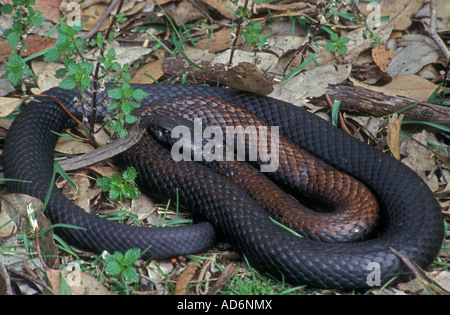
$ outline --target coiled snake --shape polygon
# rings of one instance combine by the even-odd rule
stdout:
[[[271,126],[279,126],[282,135],[332,167],[361,181],[377,199],[380,210],[377,230],[365,240],[356,242],[325,242],[296,237],[272,222],[266,211],[236,185],[214,172],[196,163],[172,160],[169,152],[150,137],[146,137],[140,144],[127,151],[123,157],[124,162],[139,169],[139,181],[149,193],[175,198],[178,190],[180,202],[200,216],[206,221],[187,227],[165,228],[139,228],[112,222],[87,213],[73,204],[55,188],[45,211],[52,222],[71,224],[85,229],[58,228],[57,233],[71,244],[100,253],[103,249],[112,252],[138,247],[142,249],[151,248],[145,255],[163,258],[202,251],[213,245],[216,231],[223,235],[247,257],[252,266],[274,275],[283,275],[288,282],[319,287],[347,289],[370,288],[373,275],[383,284],[408,269],[390,249],[393,248],[412,259],[422,267],[429,265],[436,256],[443,240],[444,226],[439,205],[432,193],[420,178],[403,164],[351,137],[304,110],[282,101],[228,89],[188,85],[135,85],[150,94],[143,102],[142,116],[161,105],[162,115],[174,102],[192,106],[182,116],[189,119],[203,114],[195,111],[197,101],[209,104],[230,102],[242,107]],[[53,152],[57,137],[52,131],[58,132],[73,124],[68,115],[53,98],[37,97],[38,101],[34,101],[27,105],[15,120],[8,133],[4,151],[5,177],[31,182],[9,182],[8,187],[11,192],[21,192],[44,200],[51,181],[53,169]],[[56,88],[43,93],[56,97],[73,113],[79,116],[80,109],[75,106],[76,92]],[[281,168],[277,177],[283,182],[290,174]],[[98,116],[105,116],[108,112],[102,107]],[[336,179],[321,179],[328,184]],[[346,184],[341,187],[342,191],[349,190]],[[353,198],[367,198],[356,194]],[[153,150],[142,150],[149,145]],[[299,174],[309,173],[308,168]]]

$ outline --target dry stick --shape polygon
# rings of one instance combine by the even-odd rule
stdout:
[[[239,18],[236,30],[236,35],[233,43],[231,48],[230,57],[228,64],[229,67],[233,66],[232,65],[232,61],[239,37],[239,35],[243,20],[243,16],[242,14]],[[245,0],[244,7],[243,5],[243,10],[244,12],[247,8],[248,4],[248,0]]]
[[[448,295],[450,294],[450,292],[443,287],[438,283],[428,276],[428,274],[421,269],[417,264],[417,263],[410,258],[406,255],[403,254],[395,249],[391,247],[390,246],[390,250],[404,262],[408,267],[411,271],[413,271],[416,276],[419,280],[421,279],[428,283],[428,287],[432,288],[433,290],[433,286],[441,292],[438,293]],[[423,281],[422,283],[425,288],[425,284]]]
[[[90,142],[95,145],[96,142],[94,138],[94,127],[96,119],[97,109],[98,103],[97,105],[98,84],[99,79],[98,77],[100,69],[100,59],[96,65],[93,78],[93,88],[92,103],[93,101],[92,108],[92,114],[89,125],[89,132]],[[117,15],[120,14],[123,4],[124,0],[115,0],[110,7],[111,11],[115,6],[115,2],[119,2],[119,4],[116,13],[113,17],[110,25],[108,29],[104,38],[108,39],[111,33],[117,18]],[[100,54],[103,59],[104,55],[104,44],[103,42],[100,50]]]
[[[138,123],[126,134],[128,135],[124,138],[117,139],[110,143],[96,150],[77,157],[59,161],[60,166],[66,171],[78,169],[89,166],[96,163],[112,157],[117,155],[122,152],[130,148],[136,144],[141,138],[145,132],[145,129],[140,128]]]
[[[450,58],[450,51],[439,35],[437,34],[436,29],[436,25],[437,15],[435,5],[436,5],[435,0],[431,0],[430,3],[430,27],[425,27],[425,30],[436,43],[439,47],[443,54],[447,62],[449,62]]]
[[[103,22],[110,14],[119,1],[120,0],[114,0],[105,12],[102,17],[98,20],[97,24],[93,27],[93,29],[83,36],[82,39],[87,40],[93,37],[98,31],[100,27]]]

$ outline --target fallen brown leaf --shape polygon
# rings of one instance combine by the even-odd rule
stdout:
[[[157,80],[163,75],[164,75],[163,65],[164,59],[160,59],[156,61],[155,62],[146,64],[143,66],[139,68],[139,69],[134,76],[131,82],[131,83],[144,84],[150,84],[154,83],[154,80],[144,74],[146,74],[150,75]]]
[[[187,293],[187,288],[190,282],[198,269],[198,265],[196,264],[188,264],[180,276],[176,284],[175,295],[186,295]]]
[[[241,62],[236,66],[229,69],[227,73],[227,80],[229,87],[244,91],[251,92],[262,95],[267,95],[273,92],[273,86],[266,80],[262,71],[253,63],[245,62]]]
[[[392,59],[396,54],[397,53],[393,50],[384,45],[379,45],[372,49],[372,56],[374,61],[380,69],[384,72],[386,71]]]
[[[20,53],[21,57],[26,57],[32,55],[45,49],[54,46],[56,42],[56,39],[42,36],[38,35],[29,35],[24,39],[27,49],[26,51],[22,49]],[[10,57],[11,51],[11,47],[8,41],[0,41],[0,56],[6,59]]]
[[[420,133],[413,135],[413,137],[407,141],[406,146],[406,151],[407,157],[401,160],[402,162],[416,172],[428,185],[432,191],[436,191],[438,188],[438,180],[436,174],[430,177],[425,173],[429,171],[436,165],[436,162],[430,151],[427,148],[427,142],[428,134],[425,130]]]
[[[437,87],[438,86],[425,79],[415,75],[402,75],[395,78],[389,83],[383,86],[374,86],[363,83],[351,78],[350,79],[354,85],[366,88],[374,91],[383,93],[390,96],[402,96],[422,102],[426,102],[430,95],[436,90]]]
[[[50,284],[55,292],[59,294],[82,295],[114,295],[101,283],[97,279],[90,275],[77,269],[73,270],[61,270],[47,269],[46,273],[49,280]]]
[[[400,160],[401,157],[400,152],[400,134],[401,126],[403,119],[403,115],[398,116],[396,113],[390,117],[389,120],[387,128],[387,143],[391,152],[396,159]]]
[[[23,103],[23,99],[19,98],[0,97],[0,117],[5,117],[11,114],[17,106],[18,106]]]

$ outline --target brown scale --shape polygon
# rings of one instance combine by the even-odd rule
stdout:
[[[294,144],[286,138],[280,135],[279,140],[279,166],[275,172],[265,174],[295,196],[302,195],[309,203],[319,202],[321,210],[326,207],[325,212],[317,212],[301,204],[295,199],[277,186],[258,170],[254,167],[246,163],[230,161],[215,163],[215,170],[237,184],[262,205],[274,219],[304,235],[312,239],[324,241],[354,241],[366,238],[375,226],[379,217],[378,204],[374,196],[367,187],[355,179],[338,171]],[[246,110],[233,103],[221,99],[208,96],[194,95],[173,99],[169,102],[149,107],[135,114],[142,116],[141,123],[145,125],[152,116],[177,116],[190,119],[202,118],[203,126],[220,126],[225,134],[226,126],[241,126],[245,128],[251,126],[258,128],[263,126],[267,127],[267,138],[271,139],[270,126]],[[249,148],[248,140],[251,136],[246,138],[245,147],[247,153]],[[262,163],[259,155],[255,166],[259,167]]]

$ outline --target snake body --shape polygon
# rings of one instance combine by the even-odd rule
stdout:
[[[293,105],[274,99],[228,89],[187,85],[135,85],[150,94],[142,103],[145,110],[151,111],[156,104],[163,104],[177,98],[200,96],[206,101],[210,98],[237,104],[272,126],[279,126],[281,134],[332,167],[359,180],[371,191],[378,201],[380,216],[376,234],[363,241],[329,243],[296,237],[272,222],[265,211],[234,183],[196,163],[172,161],[169,152],[150,136],[124,154],[123,161],[139,169],[139,182],[144,184],[149,193],[162,194],[174,199],[178,195],[181,203],[192,209],[206,221],[188,227],[166,228],[140,228],[118,224],[86,213],[63,196],[58,190],[54,188],[45,212],[52,222],[70,224],[84,229],[58,228],[57,233],[71,244],[94,251],[125,251],[130,248],[148,249],[146,257],[154,256],[162,258],[203,251],[214,243],[216,229],[247,257],[252,266],[276,276],[283,276],[290,283],[321,287],[347,289],[360,289],[383,284],[408,270],[404,263],[392,252],[392,248],[409,257],[422,267],[429,265],[439,252],[445,232],[439,204],[429,189],[415,173],[401,163],[347,135],[321,119]],[[7,185],[10,191],[28,194],[44,200],[51,182],[53,170],[53,152],[57,137],[52,131],[58,132],[73,124],[69,116],[53,98],[39,97],[24,108],[9,130],[4,149],[5,177],[29,181],[11,182]],[[57,98],[74,114],[79,116],[81,110],[75,105],[77,93],[56,88],[43,93]],[[107,110],[100,107],[98,116],[106,116]],[[153,150],[142,150],[149,146]]]

